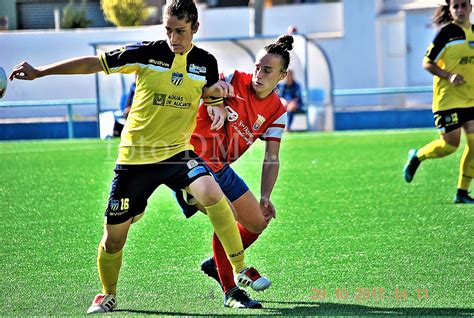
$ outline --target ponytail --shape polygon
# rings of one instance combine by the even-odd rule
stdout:
[[[432,18],[433,23],[437,26],[439,27],[445,24],[452,22],[452,18],[450,13],[449,10],[450,0],[446,0],[446,5],[441,6],[436,9]]]
[[[281,56],[282,60],[282,70],[286,72],[290,63],[290,55],[289,51],[293,50],[293,45],[294,41],[293,36],[289,35],[283,35],[278,38],[276,42],[268,45],[263,49],[268,53],[273,54]]]

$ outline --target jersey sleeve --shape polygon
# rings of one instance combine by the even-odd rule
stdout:
[[[209,87],[216,83],[219,79],[218,66],[217,61],[213,55],[209,53],[208,54],[208,61],[209,61],[206,73],[206,87]]]
[[[457,43],[465,41],[465,37],[464,32],[461,28],[454,24],[448,24],[441,29],[436,35],[434,39],[427,49],[424,60],[426,62],[431,62],[435,64],[442,55],[446,47]]]
[[[273,141],[280,142],[284,132],[285,126],[286,128],[287,113],[285,112],[270,125],[267,129],[264,134],[262,134],[260,138],[263,140],[268,141]]]
[[[100,54],[99,58],[101,65],[103,69],[106,74],[119,73],[126,73],[124,74],[137,73],[140,69],[142,65],[147,64],[142,61],[146,58],[145,53],[146,42],[139,43],[127,46],[114,50]]]
[[[209,63],[207,68],[206,77],[206,83],[205,87],[209,87],[215,84],[219,79],[218,66],[217,61],[214,56],[209,53],[208,52]],[[214,106],[219,105],[223,103],[223,98],[221,97],[217,97],[212,96],[205,98],[205,105],[208,106]]]

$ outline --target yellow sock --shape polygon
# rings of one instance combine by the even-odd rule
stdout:
[[[244,250],[242,242],[236,223],[234,215],[224,195],[221,200],[213,206],[205,207],[208,216],[221,243],[226,253],[233,268],[234,272],[238,273],[243,269],[247,267],[244,262]]]
[[[460,163],[460,171],[457,188],[468,191],[472,179],[474,176],[474,134],[467,134],[467,143],[464,150]]]
[[[122,249],[118,252],[113,254],[109,254],[105,252],[101,242],[98,249],[98,257],[97,259],[99,276],[102,284],[102,289],[104,294],[116,294],[116,287],[121,266],[122,262]]]
[[[447,144],[445,140],[441,139],[437,139],[429,143],[417,151],[417,157],[422,161],[426,159],[442,158],[455,152],[457,147]]]

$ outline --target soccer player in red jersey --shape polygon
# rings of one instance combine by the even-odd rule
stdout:
[[[206,109],[202,104],[198,113],[197,125],[191,140],[196,152],[202,157],[211,168],[223,191],[235,209],[236,217],[244,248],[249,247],[259,236],[267,226],[271,218],[275,216],[275,208],[270,200],[270,196],[277,179],[279,168],[279,155],[280,143],[285,127],[287,113],[278,96],[274,90],[279,81],[285,78],[290,60],[289,52],[293,47],[293,36],[283,35],[275,42],[260,50],[257,54],[253,74],[235,71],[226,76],[221,75],[222,96],[229,96],[223,101],[227,112],[227,122],[221,130],[210,130],[208,126],[213,117],[208,115]],[[261,303],[250,298],[248,294],[235,285],[232,269],[218,238],[214,233],[213,240],[214,256],[205,260],[201,265],[202,271],[219,282],[224,292],[224,306],[236,308],[262,308]],[[245,183],[229,165],[234,162],[243,155],[257,139],[263,139],[266,144],[262,170],[260,202],[258,201]],[[201,206],[184,191],[176,194],[178,202],[187,218],[193,215]],[[255,276],[252,282],[238,282],[239,286],[249,286],[253,289],[259,291],[269,287],[268,282],[259,283]]]

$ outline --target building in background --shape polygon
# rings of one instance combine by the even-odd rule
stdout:
[[[60,15],[62,16],[63,10],[70,2],[70,0],[0,0],[0,31],[2,28],[2,21],[6,21],[7,27],[3,29],[16,30],[41,29],[55,29],[55,10],[59,10]],[[105,20],[100,5],[100,0],[89,0],[85,1],[79,0],[74,0],[74,3],[79,6],[84,2],[87,18],[91,21],[90,28],[112,27],[112,24]],[[155,12],[155,16],[146,21],[144,24],[161,24],[162,8],[166,0],[145,0],[147,5],[156,8]]]
[[[54,12],[56,8],[62,16],[63,9],[70,3],[70,0],[0,0],[0,30],[55,29]],[[104,19],[100,4],[100,0],[86,0],[85,5],[87,18],[91,21],[90,28],[110,27],[113,25]],[[236,7],[246,7],[250,4],[248,0],[197,0],[197,2],[209,8]],[[162,9],[167,0],[145,0],[147,5],[154,8],[155,15],[146,21],[143,25],[157,24],[161,24]],[[307,3],[338,2],[342,0],[263,0],[267,8],[276,5],[298,4]],[[80,5],[82,0],[74,0],[75,5]]]

